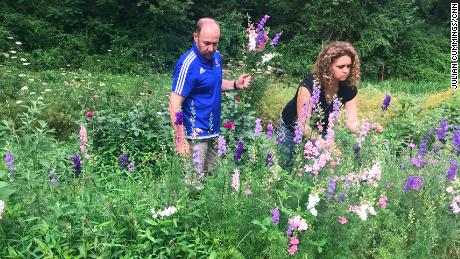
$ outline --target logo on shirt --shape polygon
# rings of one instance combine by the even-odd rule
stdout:
[[[205,72],[207,71],[203,68],[201,66],[200,69],[200,75],[204,73]]]
[[[218,67],[220,66],[220,64],[218,60],[216,59],[214,59],[215,66]]]

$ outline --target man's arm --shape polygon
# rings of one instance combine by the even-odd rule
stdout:
[[[238,79],[234,80],[222,80],[222,91],[242,90],[248,88],[251,82],[251,76],[248,74],[243,74],[238,77]]]
[[[171,123],[174,130],[176,152],[182,155],[184,154],[188,156],[189,154],[189,146],[187,141],[185,137],[184,127],[183,123],[182,125],[176,125],[176,114],[180,112],[181,112],[181,108],[183,103],[185,99],[186,98],[173,92],[171,92],[169,106],[169,110]]]

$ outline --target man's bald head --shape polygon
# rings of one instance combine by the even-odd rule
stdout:
[[[199,35],[204,27],[210,27],[214,29],[216,29],[220,31],[220,27],[217,21],[211,18],[202,18],[198,20],[196,24],[195,33]]]

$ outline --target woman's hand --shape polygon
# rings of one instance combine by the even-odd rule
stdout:
[[[373,123],[373,124],[372,128],[374,129],[376,133],[381,133],[383,132],[383,128],[380,124],[376,123]]]

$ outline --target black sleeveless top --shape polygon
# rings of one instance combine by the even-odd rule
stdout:
[[[308,89],[311,95],[313,94],[313,75],[309,74],[300,84],[293,99],[288,102],[282,112],[282,119],[284,123],[289,130],[294,131],[297,120],[297,99],[300,86]],[[340,81],[337,96],[343,105],[344,104],[353,99],[357,94],[357,88],[351,85],[347,85],[345,81]],[[323,112],[323,132],[327,131],[328,122],[328,118],[333,109],[333,102],[327,103],[324,91],[321,87],[319,102],[319,104]]]

